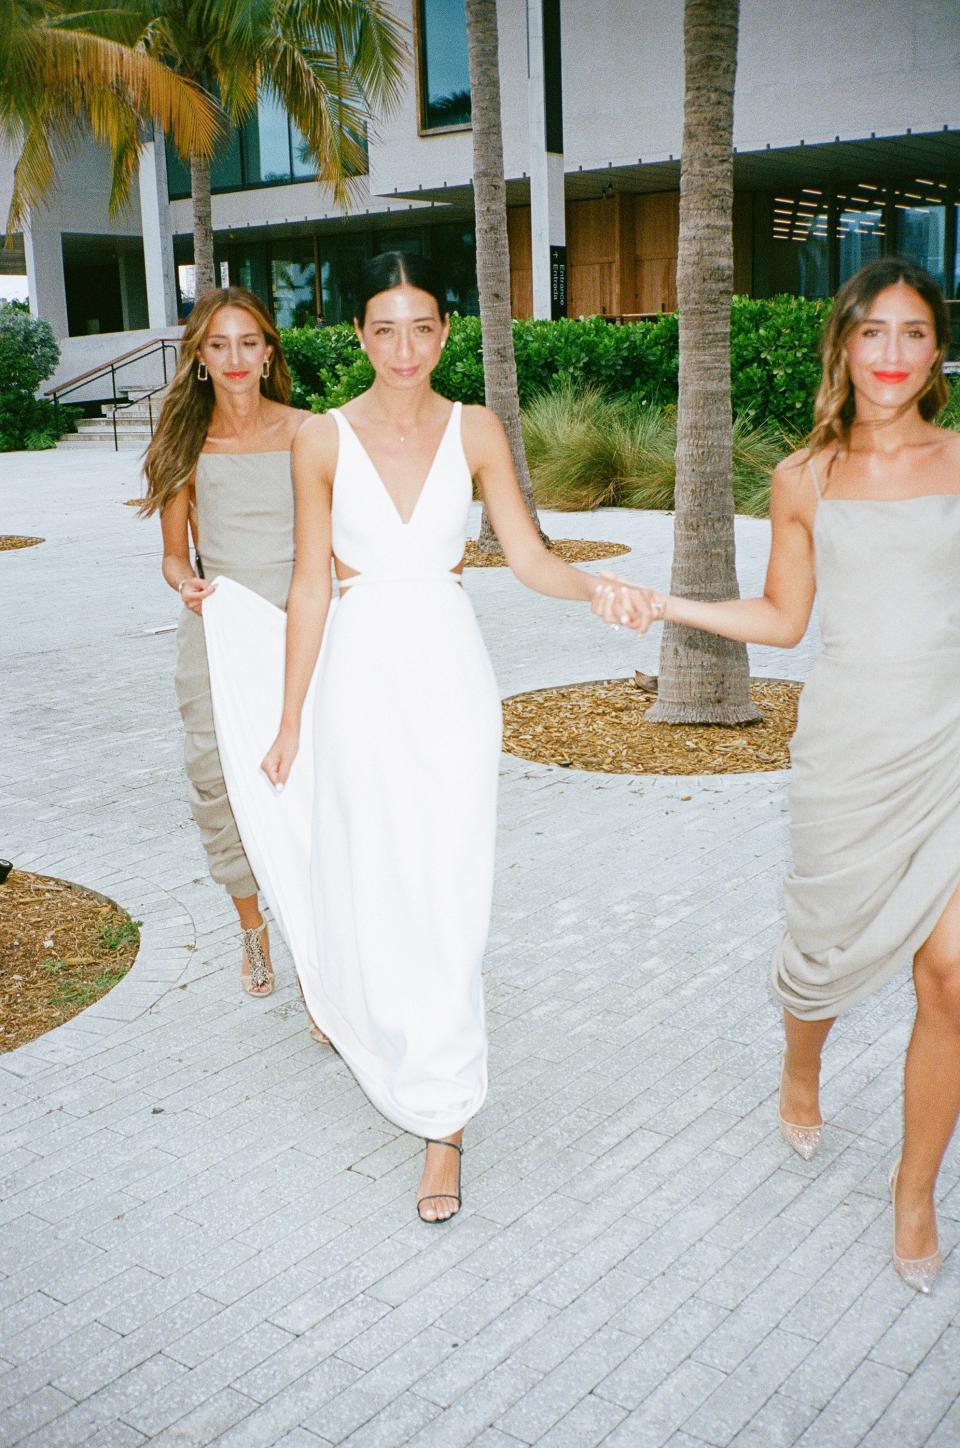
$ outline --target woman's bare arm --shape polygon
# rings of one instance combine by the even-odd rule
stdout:
[[[201,613],[203,598],[213,591],[212,585],[197,577],[189,560],[189,514],[191,486],[185,483],[174,495],[161,514],[161,526],[163,546],[162,572],[165,580],[174,589],[178,591],[185,605],[197,614]]]
[[[809,493],[803,488],[807,473],[797,464],[806,454],[797,454],[780,463],[773,474],[770,515],[772,532],[770,553],[763,595],[755,598],[704,602],[631,587],[604,575],[605,590],[594,609],[609,622],[619,621],[628,613],[630,626],[644,633],[648,625],[642,621],[650,609],[656,618],[715,633],[735,641],[792,648],[803,636],[810,618],[815,592],[814,561],[812,538],[812,484]],[[647,609],[635,619],[630,606],[642,596]]]
[[[510,567],[521,583],[540,593],[557,598],[592,600],[598,582],[593,576],[562,561],[545,547],[525,506],[516,476],[509,444],[501,423],[494,413],[485,407],[470,406],[463,409],[463,438],[465,451],[492,524]]]

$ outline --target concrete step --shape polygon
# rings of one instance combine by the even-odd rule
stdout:
[[[112,438],[114,434],[114,426],[112,418],[91,418],[78,420],[77,431],[83,434],[88,434],[92,436],[108,436]],[[118,416],[116,427],[117,433],[133,433],[150,437],[151,429],[147,418],[126,419]]]
[[[67,434],[57,442],[58,449],[91,450],[95,448],[107,448],[113,452],[114,444],[112,434],[108,437],[100,435],[80,434]],[[118,450],[131,450],[143,452],[151,440],[148,432],[145,436],[132,436],[128,434],[118,434],[117,444]]]

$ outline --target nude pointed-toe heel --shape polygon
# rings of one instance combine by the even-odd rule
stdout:
[[[930,1294],[942,1267],[943,1257],[939,1245],[934,1252],[922,1258],[912,1259],[899,1257],[896,1247],[896,1187],[900,1163],[899,1159],[890,1172],[889,1184],[893,1209],[893,1234],[892,1261],[894,1269],[904,1282],[914,1290],[924,1295]]]
[[[822,1135],[822,1124],[814,1126],[793,1124],[785,1120],[780,1110],[779,1102],[782,1098],[782,1091],[785,1072],[786,1053],[784,1051],[781,1062],[781,1073],[778,1100],[778,1121],[780,1130],[787,1144],[805,1161],[811,1160],[820,1146]]]

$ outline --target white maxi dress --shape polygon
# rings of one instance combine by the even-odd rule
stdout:
[[[310,1015],[331,1039],[373,1104],[394,1123],[418,1135],[440,1138],[460,1129],[480,1107],[486,1094],[486,1041],[481,970],[490,914],[501,719],[499,692],[473,611],[454,570],[462,556],[473,485],[460,436],[460,404],[455,405],[410,519],[404,522],[349,421],[334,409],[340,446],[331,500],[334,554],[358,574],[332,603],[314,678],[305,704],[299,753],[284,792],[277,794],[258,767],[280,724],[286,615],[263,598],[229,579],[220,579],[203,609],[216,731],[229,797],[249,860],[293,957]]]

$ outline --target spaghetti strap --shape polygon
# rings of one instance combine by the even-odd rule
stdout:
[[[807,462],[809,469],[816,491],[818,499],[823,499],[823,491],[813,455],[812,452]]]

